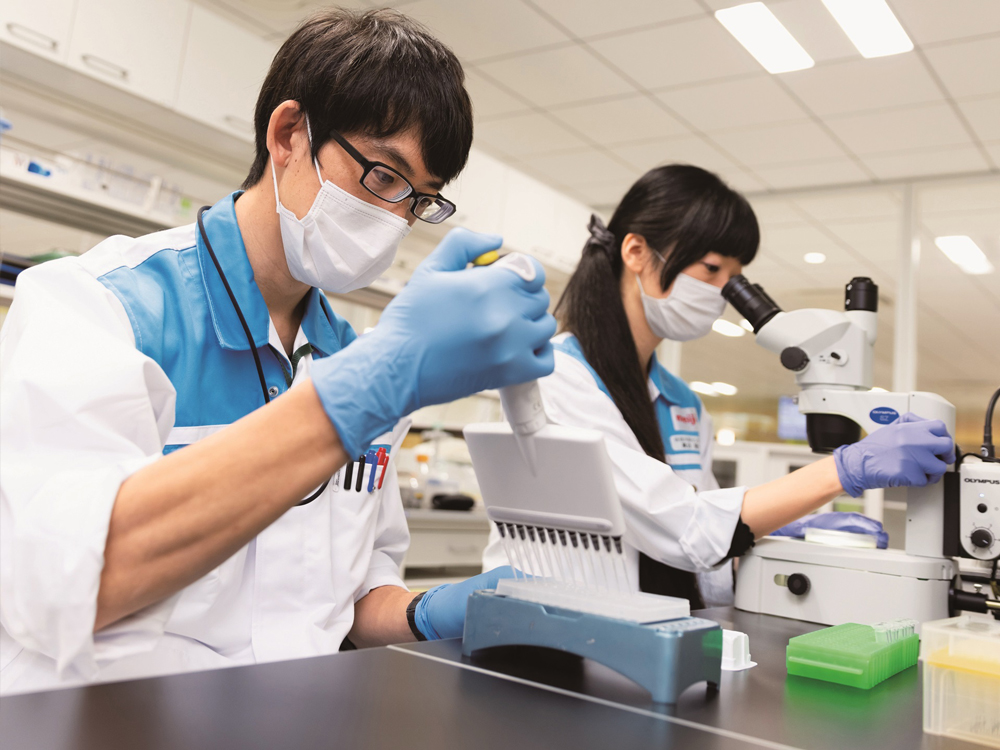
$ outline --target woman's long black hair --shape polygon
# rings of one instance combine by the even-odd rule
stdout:
[[[591,236],[584,246],[582,257],[555,310],[563,328],[577,337],[587,361],[604,382],[623,417],[648,455],[665,462],[664,448],[647,385],[648,372],[643,372],[621,298],[621,278],[624,268],[621,252],[622,241],[629,232],[643,237],[648,245],[666,259],[660,278],[661,289],[667,290],[681,271],[712,252],[739,259],[745,265],[755,257],[759,243],[759,227],[750,203],[713,173],[694,166],[674,164],[651,169],[631,186],[617,207],[607,228],[596,215],[590,222]]]
[[[591,236],[584,246],[582,257],[555,310],[563,328],[576,336],[586,359],[606,385],[610,395],[646,454],[665,463],[665,450],[647,385],[648,372],[643,371],[621,297],[621,279],[624,267],[620,246],[629,232],[643,237],[648,245],[666,259],[660,275],[660,287],[666,291],[680,272],[712,252],[748,263],[755,257],[759,243],[759,226],[748,201],[707,170],[687,165],[670,165],[652,169],[631,186],[616,209],[607,229],[598,217],[592,216],[590,226]],[[641,591],[687,598],[694,609],[705,606],[695,576],[639,554],[639,582]]]

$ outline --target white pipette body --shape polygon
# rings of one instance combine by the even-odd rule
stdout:
[[[533,436],[547,424],[547,420],[537,380],[500,388],[500,397],[504,413],[511,427],[520,452],[533,476],[537,476],[537,467],[536,454]],[[495,262],[496,266],[507,268],[529,282],[534,280],[536,272],[534,264],[527,255],[515,252],[501,257]]]
[[[547,421],[537,379],[524,383],[500,388],[500,398],[505,416],[512,429],[514,438],[520,452],[533,476],[537,476],[537,467],[534,435],[545,426]]]

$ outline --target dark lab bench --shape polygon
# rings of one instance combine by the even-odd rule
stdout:
[[[129,748],[153,750],[375,748],[444,750],[472,748],[555,748],[628,750],[632,748],[858,750],[972,750],[981,746],[925,735],[921,731],[921,685],[919,668],[910,668],[868,692],[786,675],[783,655],[788,639],[818,626],[725,608],[700,611],[699,615],[750,635],[751,656],[759,665],[745,672],[724,673],[719,694],[709,697],[703,684],[689,688],[675,708],[654,704],[644,690],[600,665],[558,653],[526,648],[502,649],[463,661],[457,639],[351,652],[323,657],[7,697],[0,700],[0,746],[4,750]]]

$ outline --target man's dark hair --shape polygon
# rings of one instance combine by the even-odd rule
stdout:
[[[253,186],[264,176],[269,157],[266,140],[269,121],[274,110],[285,100],[296,100],[309,119],[313,138],[313,156],[329,141],[332,128],[342,133],[382,138],[413,130],[420,140],[424,162],[431,174],[447,183],[464,168],[472,142],[473,126],[471,101],[464,87],[464,72],[456,56],[421,25],[397,11],[382,9],[360,12],[335,8],[313,14],[288,37],[275,56],[258,96],[254,116],[256,156],[243,187]]]

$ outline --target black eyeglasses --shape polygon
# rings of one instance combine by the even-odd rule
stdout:
[[[410,182],[395,169],[383,163],[368,160],[337,131],[331,129],[331,136],[363,169],[363,174],[359,182],[364,188],[377,197],[391,203],[397,203],[410,198],[410,210],[418,219],[433,224],[440,224],[456,212],[456,205],[442,196],[416,192]]]

